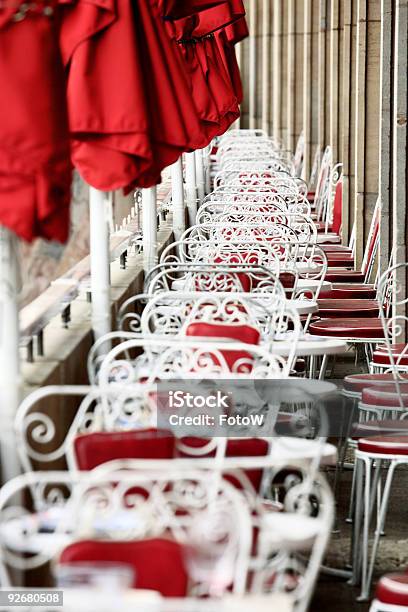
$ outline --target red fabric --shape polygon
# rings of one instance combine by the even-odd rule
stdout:
[[[320,292],[319,297],[323,299],[375,299],[377,292],[373,285],[355,284],[356,285],[344,283],[345,284],[332,284],[332,290],[328,291],[324,290]]]
[[[156,538],[151,540],[133,541],[98,541],[86,540],[73,543],[63,550],[60,557],[60,564],[68,564],[90,562],[101,562],[124,563],[130,565],[134,571],[134,588],[158,591],[165,597],[186,597],[188,587],[188,575],[184,563],[183,548],[179,543],[166,539]]]
[[[343,253],[339,252],[337,253],[326,253],[329,267],[343,267],[354,268],[354,258],[353,254],[349,253]]]
[[[198,322],[189,324],[186,330],[186,336],[193,337],[207,338],[232,339],[248,344],[258,345],[260,340],[260,334],[258,330],[248,325],[232,325]],[[251,368],[250,362],[254,359],[251,354],[245,351],[239,350],[223,350],[219,352],[223,355],[228,367],[231,371],[245,372]],[[244,364],[236,366],[242,359]],[[215,355],[212,359],[216,360]]]
[[[219,50],[223,60],[224,65],[229,76],[232,88],[239,104],[241,104],[243,97],[243,89],[240,71],[237,60],[234,46],[228,41],[227,35],[225,30],[222,30],[216,34],[216,38]]]
[[[384,435],[382,436],[374,436],[364,439],[360,439],[358,443],[358,450],[369,453],[391,455],[408,455],[408,435]]]
[[[22,21],[16,22],[10,20],[14,11],[0,9],[0,115],[2,119],[0,126],[0,224],[4,225],[29,242],[38,237],[64,242],[68,238],[71,177],[68,125],[66,111],[64,74],[58,46],[58,20],[56,15],[51,19],[41,14],[30,11]]]
[[[255,252],[238,252],[227,253],[222,257],[217,257],[214,259],[214,263],[227,265],[232,264],[248,264],[259,265],[260,254]],[[243,292],[248,293],[257,286],[258,282],[257,279],[253,278],[249,275],[243,272],[234,273],[234,277],[236,277],[241,285]],[[231,289],[235,288],[235,282],[231,279]]]
[[[233,339],[248,344],[259,345],[260,337],[259,331],[255,328],[248,325],[240,324],[236,325],[232,324],[208,323],[204,322],[198,322],[189,324],[186,331],[187,336],[210,338],[221,338]]]
[[[236,120],[240,114],[237,98],[232,87],[231,82],[222,60],[215,37],[211,37],[201,40],[196,46],[197,56],[206,79],[207,84],[215,103],[217,111],[218,135],[223,134]]]
[[[402,405],[408,408],[408,388],[407,383],[400,382],[398,388],[396,383],[392,383],[380,385],[370,388],[365,388],[363,391],[361,400],[364,405],[375,406],[387,408],[398,408]]]
[[[229,42],[234,45],[242,41],[249,36],[249,31],[246,19],[245,17],[241,17],[241,18],[225,28],[226,34]]]
[[[408,420],[404,419],[402,420],[374,420],[361,423],[357,423],[353,424],[351,432],[351,438],[356,439],[381,435],[386,436],[391,435],[408,434]]]
[[[232,438],[227,441],[226,457],[247,457],[266,456],[270,450],[267,441],[256,438],[246,438],[236,439]],[[256,491],[259,491],[263,474],[262,470],[245,470],[244,472],[247,477]],[[208,439],[195,437],[186,437],[181,440],[184,445],[193,449],[205,447],[209,441]],[[224,477],[238,488],[241,488],[238,480],[231,476],[227,475]],[[215,451],[213,451],[202,455],[202,457],[211,457],[215,456]],[[186,452],[180,452],[180,457],[192,457]]]
[[[376,589],[376,599],[385,604],[405,607],[408,609],[408,574],[399,574],[395,573],[383,576],[378,583]]]
[[[202,132],[199,119],[179,54],[164,27],[156,0],[144,1],[118,0],[116,4],[116,19],[96,36],[87,39],[76,46],[68,65],[68,95],[71,131],[73,135],[72,154],[74,163],[88,183],[101,190],[111,190],[124,187],[128,190],[135,186],[147,187],[159,182],[161,170],[175,161],[183,151],[201,147],[208,143]]]
[[[227,5],[229,0],[159,0],[159,6],[163,17],[169,19],[178,19],[193,15],[198,12],[207,10],[219,5]]]
[[[318,299],[319,316],[323,318],[352,317],[378,317],[379,313],[378,303],[374,300],[364,300],[348,299],[344,300],[334,299]]]
[[[309,333],[313,335],[348,338],[370,339],[379,338],[383,338],[383,330],[381,322],[378,318],[365,318],[358,319],[348,318],[341,318],[337,319],[324,319],[310,324],[309,329]]]
[[[344,378],[344,389],[347,391],[357,393],[362,393],[363,389],[380,385],[384,385],[384,383],[391,383],[394,379],[393,375],[389,373],[386,374],[382,373],[380,374],[359,374],[349,375]]]
[[[399,365],[408,365],[408,356],[407,345],[403,344],[397,344],[391,345],[391,349],[395,362]],[[386,345],[381,345],[376,348],[373,354],[373,362],[377,364],[389,365],[391,362],[387,347]],[[404,350],[405,354],[401,357],[400,356]]]
[[[339,253],[352,254],[352,250],[348,246],[331,244],[321,245],[322,250],[327,253]]]
[[[187,40],[191,38],[193,29],[197,19],[194,17],[175,22],[175,23],[166,22],[166,27],[177,46],[179,54],[183,63],[185,75],[189,83],[190,91],[200,121],[200,125],[202,134],[205,139],[205,146],[210,143],[212,139],[220,133],[219,112],[209,86],[208,75],[199,60],[197,49],[201,43],[197,42],[176,43],[176,41]]]
[[[174,457],[175,451],[175,439],[171,432],[160,430],[149,429],[147,430],[136,430],[125,432],[100,432],[85,434],[77,436],[74,442],[74,446],[77,463],[80,470],[91,470],[104,463],[119,459],[170,459]]]
[[[193,36],[199,38],[206,36],[219,30],[233,23],[237,20],[245,16],[245,8],[242,0],[228,0],[228,2],[214,7],[199,13],[197,24],[193,32]]]
[[[337,184],[335,194],[333,209],[333,218],[332,231],[339,235],[342,224],[342,213],[343,191],[343,184],[341,179]]]
[[[325,280],[336,283],[363,283],[365,278],[365,273],[359,271],[347,270],[341,270],[337,271],[333,271],[326,273]]]

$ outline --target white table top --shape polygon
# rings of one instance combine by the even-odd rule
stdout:
[[[317,301],[299,298],[300,299],[288,299],[286,302],[288,306],[296,310],[299,315],[303,315],[312,314],[318,311],[318,305]],[[261,304],[264,302],[267,309],[271,299],[266,293],[265,296],[262,300],[263,293],[250,293],[240,292],[238,295],[244,299],[255,300]],[[167,305],[160,303],[158,306],[158,310],[162,313],[170,312],[170,313],[174,312],[174,305]],[[256,305],[253,311],[256,312]]]
[[[299,279],[297,283],[297,289],[313,291],[317,290],[320,284],[320,280],[309,279]],[[178,291],[183,292],[188,291],[188,287],[186,290],[186,281],[183,279],[178,279],[173,281],[172,280],[171,289],[173,291]],[[323,281],[321,289],[327,291],[332,290],[332,283],[328,281]],[[294,290],[291,287],[285,290],[290,293]]]
[[[304,338],[301,338],[296,347],[296,355],[300,357],[311,356],[330,355],[339,354],[345,352],[347,348],[347,344],[346,340],[338,338],[319,337],[306,335]],[[272,344],[271,349],[272,354],[280,355],[284,357],[289,355],[293,349],[293,341],[289,340],[284,340],[282,341],[276,341]]]
[[[187,598],[183,599],[173,598],[166,599],[153,592],[134,589],[128,591],[123,594],[106,593],[102,590],[94,591],[90,589],[64,589],[64,612],[110,612],[115,608],[121,612],[249,612],[292,612],[294,605],[293,598],[287,594],[274,593],[264,596],[253,595],[240,597],[229,595],[221,599],[200,599]],[[56,607],[18,607],[23,612],[55,612]],[[9,612],[8,608],[0,607],[0,609]]]
[[[299,279],[296,288],[297,290],[301,289],[315,291],[317,290],[320,284],[320,280],[309,279]],[[328,291],[332,290],[332,283],[328,281],[323,281],[321,286],[321,290]],[[292,291],[289,288],[288,291]]]

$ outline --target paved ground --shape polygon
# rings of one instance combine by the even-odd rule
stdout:
[[[381,539],[376,568],[376,578],[386,572],[408,568],[408,469],[401,469],[396,473],[386,527],[386,535]],[[312,612],[368,612],[370,603],[356,603],[356,598],[359,592],[356,588],[349,586],[346,581],[323,575],[320,578],[310,610]],[[345,522],[348,506],[351,481],[351,471],[344,471],[338,492],[337,521],[338,533],[333,534],[329,549],[327,563],[334,567],[343,567],[348,563],[350,548],[350,526]],[[350,356],[336,365],[334,376],[339,379],[347,373],[358,372],[362,369],[354,364]],[[331,481],[333,474],[327,475]]]

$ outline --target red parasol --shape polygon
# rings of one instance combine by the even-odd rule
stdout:
[[[133,186],[147,187],[159,183],[161,170],[175,161],[183,151],[199,148],[206,144],[186,76],[178,54],[164,27],[157,0],[144,1],[117,0],[115,19],[96,36],[90,36],[73,45],[71,55],[64,55],[68,71],[68,95],[70,126],[73,137],[72,156],[74,163],[89,184],[104,191]],[[69,9],[73,12],[82,4],[81,0]],[[66,40],[62,40],[63,49],[67,48]],[[63,34],[68,37],[67,29],[63,30]]]
[[[50,18],[56,8],[44,3],[36,3],[13,10],[9,9],[0,10],[0,115],[2,119],[0,127],[0,224],[7,227],[29,242],[38,236],[64,242],[68,237],[71,176],[71,165],[69,159],[69,138],[66,114],[64,73],[58,48],[57,20]]]

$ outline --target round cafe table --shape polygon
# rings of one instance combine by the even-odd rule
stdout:
[[[273,610],[281,612],[292,612],[294,608],[293,598],[289,594],[273,593],[263,596],[252,595],[244,596],[236,596],[228,595],[221,599],[170,598],[166,599],[162,597],[157,593],[151,591],[132,589],[117,594],[102,590],[85,589],[65,589],[63,595],[64,601],[63,612],[95,612],[96,608],[100,612],[112,612],[110,607],[115,599],[114,607],[122,612],[245,612],[249,609],[253,612],[269,612]],[[56,607],[19,607],[20,612],[55,612]],[[26,589],[20,589],[23,593]]]
[[[313,336],[306,334],[300,338],[296,348],[296,355],[300,357],[332,355],[343,353],[347,350],[347,343],[344,339]],[[289,356],[293,348],[293,342],[290,338],[283,340],[278,340],[273,342],[270,348],[272,354],[280,355],[284,357]]]

